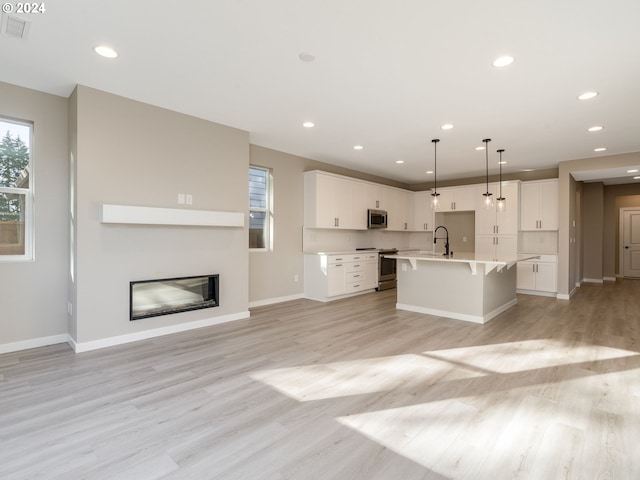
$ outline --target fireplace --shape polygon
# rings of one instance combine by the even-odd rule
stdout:
[[[130,321],[134,320],[218,306],[219,282],[219,274],[210,275],[138,281],[130,282]]]

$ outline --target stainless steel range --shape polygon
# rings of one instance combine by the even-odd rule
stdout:
[[[386,258],[385,255],[393,254],[397,254],[398,250],[394,248],[390,249],[383,249],[379,251],[379,270],[378,287],[378,291],[396,288],[397,284],[396,273],[396,259],[392,258]]]

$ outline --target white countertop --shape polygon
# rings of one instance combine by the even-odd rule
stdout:
[[[471,270],[472,274],[476,274],[477,264],[485,264],[485,275],[495,269],[499,271],[504,267],[511,268],[516,262],[539,258],[539,255],[534,255],[510,257],[495,259],[491,255],[468,252],[456,253],[451,256],[444,256],[443,254],[426,251],[417,251],[415,252],[400,252],[397,254],[384,255],[384,257],[408,260],[414,271],[417,267],[417,261],[457,263],[467,263]]]

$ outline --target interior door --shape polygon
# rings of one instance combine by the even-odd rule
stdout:
[[[622,245],[623,267],[622,275],[625,277],[640,277],[640,210],[625,210],[623,213],[623,230],[622,235],[623,241]]]

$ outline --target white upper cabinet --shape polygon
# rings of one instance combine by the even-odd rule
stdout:
[[[395,231],[408,231],[412,229],[413,215],[413,203],[412,192],[394,188],[384,188],[383,196],[385,209],[388,214],[388,230]]]
[[[434,226],[433,223],[433,210],[431,206],[432,198],[430,191],[413,192],[413,221],[412,230],[417,232],[422,231],[433,231]]]
[[[436,190],[439,195],[439,204],[438,211],[442,212],[457,211],[471,211],[475,210],[475,187],[471,186],[472,187],[449,187]]]
[[[475,223],[476,235],[517,235],[518,230],[519,208],[519,182],[503,182],[502,187],[502,196],[506,199],[505,203],[506,207],[502,212],[497,212],[497,199],[500,195],[500,187],[499,183],[489,183],[489,191],[492,195],[494,206],[489,209],[483,208],[484,193],[486,193],[486,186],[478,186],[475,193],[476,201]]]
[[[367,215],[365,203],[366,191],[361,186],[360,182],[352,181],[346,178],[317,172],[305,172],[304,205],[304,223],[306,227],[315,228],[348,229],[367,229]]]
[[[524,231],[547,230],[558,230],[558,183],[557,179],[539,181],[523,182],[521,186],[520,228]]]

